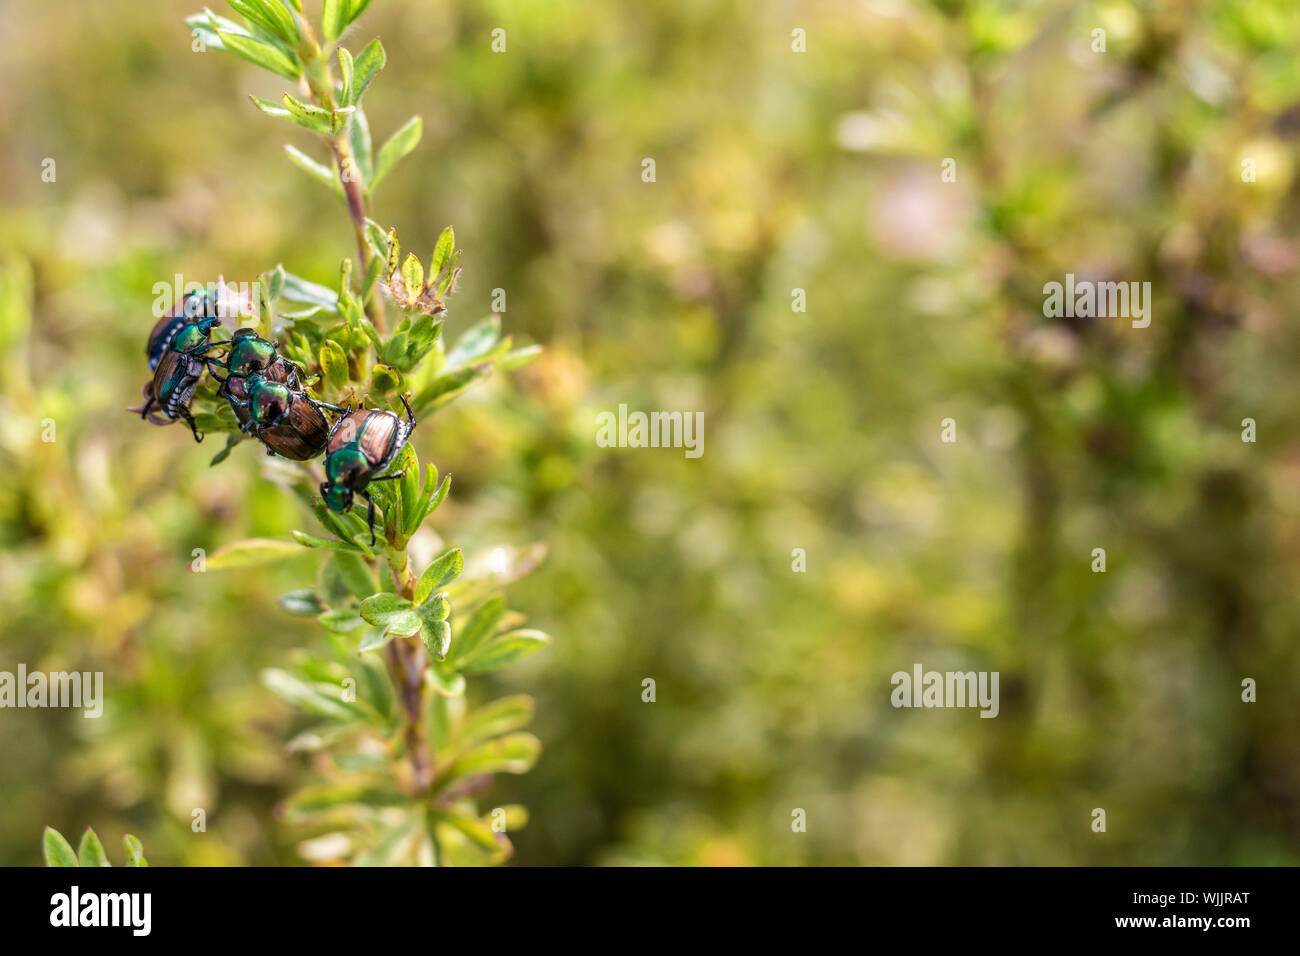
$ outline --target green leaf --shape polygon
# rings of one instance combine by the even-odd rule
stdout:
[[[328,607],[339,607],[345,605],[350,605],[352,596],[341,576],[339,569],[335,562],[329,560],[321,562],[318,572],[316,586],[318,595]]]
[[[347,520],[347,516],[330,511],[321,499],[316,498],[310,502],[310,508],[323,528],[341,541],[348,543],[354,543],[353,538],[356,528],[356,524]],[[345,550],[359,550],[359,546],[356,548],[349,547]]]
[[[48,826],[44,829],[43,842],[43,851],[46,865],[50,867],[75,867],[79,866],[77,857],[68,841],[56,830]]]
[[[465,678],[457,672],[438,663],[436,663],[425,670],[428,685],[441,697],[455,697],[464,693],[466,685]]]
[[[401,274],[408,293],[413,296],[419,295],[423,288],[424,280],[423,266],[413,254],[408,254],[402,265]]]
[[[442,503],[445,499],[448,493],[452,476],[448,473],[429,499],[425,512],[426,516],[436,510]]]
[[[102,843],[93,829],[88,827],[83,834],[78,850],[78,857],[80,866],[109,867],[111,865],[105,853]]]
[[[250,35],[245,28],[231,20],[217,15],[208,9],[203,12],[186,17],[185,22],[190,31],[191,35],[200,39],[205,49],[220,51],[227,49],[219,36],[219,31],[227,32],[246,36]]]
[[[350,0],[350,10],[347,18],[349,23],[355,22],[370,4],[371,0]]]
[[[431,624],[445,621],[450,613],[450,605],[445,592],[438,592],[417,607],[417,611],[425,624]]]
[[[403,534],[409,538],[416,532],[425,518],[438,481],[438,471],[435,465],[431,463],[426,463],[425,479],[421,487],[420,495],[412,508],[404,511],[403,516],[404,521]]]
[[[367,809],[368,814],[386,806],[408,806],[411,802],[411,797],[393,787],[378,787],[356,784],[329,783],[319,787],[308,787],[295,793],[285,801],[285,817],[291,821],[297,821],[336,809],[357,806]]]
[[[528,772],[535,764],[541,750],[541,743],[534,735],[522,732],[496,738],[477,745],[456,758],[440,775],[440,790],[453,780],[475,774],[501,772],[519,774]]]
[[[501,319],[499,315],[493,314],[469,327],[458,339],[446,357],[446,368],[455,369],[489,352],[500,337]]]
[[[401,127],[380,147],[370,185],[373,190],[405,155],[410,153],[419,143],[422,133],[422,119],[418,116],[414,116]]]
[[[403,379],[401,373],[396,369],[378,362],[371,371],[371,394],[378,396],[384,396],[402,390]]]
[[[492,367],[489,363],[465,366],[439,376],[419,393],[412,403],[417,414],[422,414],[426,411],[441,407],[469,388],[486,380],[491,375]]]
[[[530,363],[543,353],[543,347],[539,345],[534,345],[515,350],[510,352],[496,362],[496,367],[504,372],[520,368]]]
[[[321,164],[290,144],[285,144],[283,148],[290,161],[315,179],[328,187],[340,198],[344,198],[343,187],[330,167]],[[337,296],[334,296],[329,307],[331,311],[337,311]],[[298,299],[297,301],[310,301]]]
[[[281,105],[272,101],[250,94],[249,98],[261,111],[269,115],[279,117],[290,117],[291,115],[289,110]]]
[[[337,564],[340,576],[352,594],[359,598],[364,598],[376,591],[374,575],[364,560],[356,554],[340,552],[335,554],[332,559]]]
[[[321,538],[316,536],[310,535],[298,530],[292,530],[290,535],[302,546],[315,549],[322,548],[335,551],[356,553],[361,549],[349,540],[345,541]]]
[[[270,299],[273,301],[278,300],[283,291],[286,277],[286,273],[282,265],[277,265],[275,269],[270,271],[266,282]]]
[[[347,355],[342,347],[336,342],[327,338],[322,344],[319,351],[319,362],[327,384],[334,390],[341,390],[346,386],[349,375]]]
[[[400,256],[400,242],[399,242],[396,229],[392,228],[388,232],[386,240],[387,252],[387,258],[385,272],[390,274],[397,270],[399,266]]]
[[[363,719],[366,713],[360,708],[343,700],[343,687],[324,684],[311,684],[286,671],[278,669],[267,669],[262,672],[262,682],[267,689],[290,704],[317,715],[343,720]]]
[[[352,105],[351,93],[354,80],[355,66],[351,53],[345,48],[341,47],[336,51],[340,69],[341,85],[340,100],[343,105]]]
[[[217,465],[226,460],[230,455],[235,447],[243,441],[243,436],[237,432],[227,434],[225,446],[210,460],[210,467]]]
[[[207,558],[206,566],[210,570],[225,569],[265,564],[301,555],[297,546],[292,542],[279,539],[255,538],[231,543],[220,548]]]
[[[376,626],[366,629],[361,638],[358,648],[358,652],[366,652],[383,647],[396,636],[384,627]]]
[[[420,630],[421,620],[409,601],[397,595],[386,593],[378,593],[362,601],[360,611],[364,620],[376,627],[384,628],[387,633],[398,636],[412,636]]]
[[[455,660],[460,661],[473,652],[493,634],[505,611],[505,601],[501,595],[495,595],[481,605],[460,632],[455,643]]]
[[[427,652],[430,656],[439,661],[444,661],[450,648],[451,636],[451,627],[444,619],[425,623],[421,630],[421,637]]]
[[[411,368],[406,360],[408,353],[408,340],[409,336],[406,329],[395,333],[385,347],[383,356],[385,361],[392,366],[398,368]]]
[[[417,581],[414,591],[414,603],[418,605],[423,604],[431,594],[448,584],[462,573],[465,565],[462,549],[457,548],[448,551],[433,561],[425,570]]]
[[[454,229],[448,225],[440,234],[431,257],[429,269],[431,278],[439,276],[450,260],[455,246]]]
[[[359,168],[363,190],[368,190],[373,170],[373,151],[368,120],[362,108],[354,103],[355,107],[349,131],[349,144],[355,161]],[[381,259],[384,253],[380,253]]]
[[[409,338],[411,345],[407,353],[416,353],[421,357],[439,340],[444,321],[431,313],[422,313],[416,317],[409,331]]]
[[[446,297],[451,290],[460,272],[459,264],[461,256],[460,250],[455,250],[451,256],[444,274],[437,284],[436,294],[440,297]]]
[[[227,0],[228,5],[247,19],[280,38],[292,44],[297,42],[299,38],[297,29],[288,10],[276,0]]]
[[[203,13],[193,15],[186,20],[187,24],[200,21],[208,27],[213,33],[219,32],[227,32],[242,36],[249,37],[253,35],[244,25],[225,17],[216,14],[209,8],[205,8]]]
[[[378,223],[368,218],[365,222],[365,235],[368,244],[377,256],[386,260],[388,256],[388,238],[386,233]]]
[[[365,623],[355,610],[344,608],[328,610],[318,615],[318,621],[324,628],[332,633],[343,635],[349,635],[365,626]]]
[[[355,58],[355,74],[352,105],[360,104],[365,91],[378,73],[386,64],[386,54],[378,38],[370,41]]]
[[[375,808],[408,806],[411,801],[409,796],[394,788],[373,786],[361,784],[326,784],[300,790],[285,802],[285,814],[293,820],[336,807],[352,805]]]
[[[341,35],[349,22],[347,18],[349,4],[349,0],[323,0],[322,25],[326,42],[331,43]]]
[[[148,867],[149,865],[144,855],[141,841],[132,834],[124,834],[123,843],[127,856],[126,867]]]
[[[358,663],[359,682],[358,687],[362,700],[371,706],[380,717],[387,721],[393,720],[395,716],[395,700],[393,688],[386,667],[379,660],[362,658]]]
[[[458,658],[457,668],[466,673],[482,673],[498,670],[534,653],[551,643],[551,637],[541,631],[522,629],[493,638],[473,651]]]
[[[492,862],[500,862],[510,857],[513,853],[513,847],[505,833],[495,831],[489,821],[457,809],[444,809],[439,812],[440,821],[460,832],[477,848],[487,853]]]
[[[324,286],[314,283],[290,273],[286,273],[283,295],[287,299],[297,302],[307,303],[318,306],[333,314],[337,313],[339,309],[338,296],[335,292]]]
[[[287,612],[296,616],[316,616],[328,610],[312,588],[306,588],[288,592],[280,597],[277,603]]]
[[[350,106],[346,106],[333,109],[331,113],[331,128],[334,136],[341,136],[347,128],[350,116],[354,113],[356,107]]]
[[[379,351],[382,347],[382,343],[377,331],[358,306],[355,320],[376,350]]]
[[[296,123],[308,129],[327,136],[334,134],[334,119],[331,112],[310,104],[303,103],[287,92],[282,97],[282,101]]]
[[[409,610],[412,606],[410,601],[395,594],[381,592],[367,597],[361,602],[360,611],[361,616],[369,623],[376,626],[385,626],[393,616]]]
[[[368,303],[373,297],[373,291],[379,278],[382,273],[383,261],[381,256],[377,255],[372,258],[362,282],[361,291],[363,301]]]
[[[532,720],[535,712],[535,701],[527,695],[512,695],[497,700],[476,709],[469,714],[457,732],[458,739],[467,747],[524,727]]]
[[[408,610],[392,616],[385,626],[387,631],[395,636],[406,637],[414,636],[421,631],[422,623],[418,614],[415,610]]]
[[[403,448],[396,463],[395,470],[401,471],[403,477],[397,481],[401,509],[402,528],[409,520],[409,515],[417,506],[419,498],[419,465],[417,456],[412,445],[408,442]]]
[[[220,30],[218,34],[224,48],[245,60],[277,74],[296,81],[300,78],[301,72],[298,64],[288,55],[274,45],[248,36]]]
[[[423,827],[414,820],[401,825],[391,828],[372,846],[355,857],[352,862],[353,867],[370,867],[398,865],[409,857],[412,849],[412,841],[423,835]],[[341,4],[347,0],[338,0]]]

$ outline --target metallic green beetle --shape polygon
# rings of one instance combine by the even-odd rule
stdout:
[[[259,372],[270,382],[283,383],[293,390],[300,389],[305,373],[297,364],[279,355],[275,344],[258,336],[253,329],[241,328],[234,333],[225,361],[210,364],[227,372],[218,393],[227,398],[242,429],[250,422],[247,388],[248,378]]]
[[[323,451],[330,433],[329,424],[322,410],[345,411],[341,407],[313,399],[304,391],[287,382],[270,377],[269,373],[279,371],[280,367],[273,365],[262,371],[257,371],[243,380],[242,389],[247,398],[240,400],[227,390],[226,395],[237,414],[243,411],[241,431],[254,433],[266,446],[268,454],[278,454],[294,460],[309,460]]]
[[[372,546],[376,540],[374,530],[374,502],[366,486],[373,481],[387,481],[402,478],[405,472],[377,477],[390,466],[405,445],[417,421],[404,395],[400,397],[408,415],[406,422],[392,411],[362,408],[354,410],[346,409],[331,430],[326,447],[325,473],[327,480],[319,485],[322,498],[331,511],[344,514],[352,507],[354,493],[362,495],[368,503],[368,522]]]
[[[226,346],[226,342],[211,342],[210,337],[213,329],[221,323],[218,317],[205,317],[187,321],[172,333],[158,359],[153,378],[145,388],[146,403],[133,409],[155,424],[168,424],[182,418],[188,423],[197,443],[204,438],[198,431],[189,409],[190,403],[209,360],[205,356],[210,349]],[[163,416],[161,421],[150,413],[155,412]]]

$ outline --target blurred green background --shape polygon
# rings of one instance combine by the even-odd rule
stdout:
[[[1300,9],[1290,0],[1105,3],[693,0],[376,0],[350,39],[381,35],[389,60],[367,101],[377,141],[413,112],[424,116],[425,141],[380,190],[374,216],[419,252],[452,222],[466,264],[448,334],[489,313],[493,289],[506,290],[505,331],[548,347],[542,359],[441,411],[414,434],[419,453],[456,477],[436,532],[466,548],[547,540],[549,560],[509,595],[556,644],[474,692],[535,694],[544,755],[532,774],[498,779],[492,798],[529,805],[531,824],[513,837],[520,864],[1279,864],[1300,862],[1300,350],[1296,164],[1300,133]],[[39,862],[41,827],[139,834],[154,864],[296,863],[274,807],[306,767],[281,751],[292,719],[256,676],[320,635],[274,603],[313,574],[313,555],[270,570],[190,573],[192,550],[308,526],[298,505],[262,477],[267,459],[250,445],[210,470],[214,445],[134,420],[155,281],[251,278],[274,264],[327,283],[353,245],[342,205],[283,159],[285,137],[316,155],[316,144],[252,108],[247,93],[278,98],[282,83],[224,54],[193,52],[182,22],[189,0],[8,0],[0,15],[0,670],[103,670],[109,702],[99,721],[63,710],[0,711],[0,864]],[[889,676],[913,666],[1001,672],[1001,714],[891,708]],[[618,406],[705,412],[705,454],[596,447],[595,415]],[[1154,321],[1044,319],[1042,285],[1066,275],[1153,283]],[[1107,809],[1108,833],[1091,832],[1092,808]],[[1258,681],[1258,703],[1240,701],[1244,677]],[[207,809],[207,832],[190,832],[193,807]],[[952,417],[958,442],[940,443],[940,420]],[[1090,571],[1096,547],[1107,549],[1107,573]],[[1256,420],[1258,442],[1241,441],[1242,419]],[[791,832],[793,809],[807,811],[807,833]]]

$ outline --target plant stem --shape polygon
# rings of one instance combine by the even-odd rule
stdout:
[[[406,716],[404,739],[407,756],[411,766],[414,791],[427,792],[432,785],[434,777],[433,757],[423,722],[424,678],[425,659],[422,648],[411,638],[396,638],[387,645],[388,665]]]
[[[395,638],[385,647],[389,671],[405,714],[404,742],[416,792],[425,792],[433,785],[434,762],[424,721],[425,670],[429,662],[422,646],[415,638]],[[324,136],[331,151],[352,224],[363,277],[369,271],[374,255],[366,240],[367,198],[360,182],[359,167],[346,134]],[[302,38],[297,52],[304,66],[304,80],[307,90],[318,106],[332,113],[335,108],[334,84],[329,63],[304,16],[298,20]],[[390,540],[387,557],[402,596],[409,600],[413,597],[415,580],[409,568],[404,541],[398,546]],[[385,327],[381,295],[375,292],[365,306],[367,315],[377,331],[383,334]]]
[[[367,273],[374,255],[366,240],[365,225],[368,216],[367,199],[361,185],[359,169],[345,131],[343,135],[323,136],[331,151],[340,184],[345,197],[357,247],[362,277]],[[334,97],[334,84],[328,59],[323,53],[306,19],[301,19],[302,40],[299,49],[299,55],[304,65],[304,75],[307,88],[311,96],[321,108],[331,112],[336,108]],[[365,305],[366,314],[378,332],[385,333],[384,309],[381,295],[375,290]]]
[[[424,723],[425,670],[428,665],[428,659],[421,644],[414,638],[395,638],[386,647],[389,669],[406,715],[405,743],[416,792],[425,792],[431,788],[434,778],[433,756]],[[400,549],[389,548],[388,561],[398,585],[399,593],[408,600],[413,599],[415,580],[408,564],[404,543]]]

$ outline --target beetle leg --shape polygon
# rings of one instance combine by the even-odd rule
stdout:
[[[399,479],[404,477],[404,471],[400,471],[396,473],[370,479],[371,483],[383,481]]]
[[[148,415],[152,407],[155,403],[155,397],[149,396],[141,411],[141,418],[145,419]]]
[[[374,528],[374,522],[375,506],[372,497],[368,491],[362,489],[361,493],[365,498],[368,504],[367,520],[371,536],[371,546],[375,546],[376,538]]]
[[[181,408],[180,413],[190,427],[195,438],[196,442],[201,442],[204,437],[202,433],[198,432],[194,418],[187,409]]]
[[[414,428],[416,424],[416,421],[410,405],[406,398],[405,394],[400,394],[399,397],[406,409],[410,428]]]
[[[329,436],[332,439],[335,433],[341,426],[343,422],[347,419],[351,412],[351,402],[347,402],[342,410],[342,413],[331,426]]]

